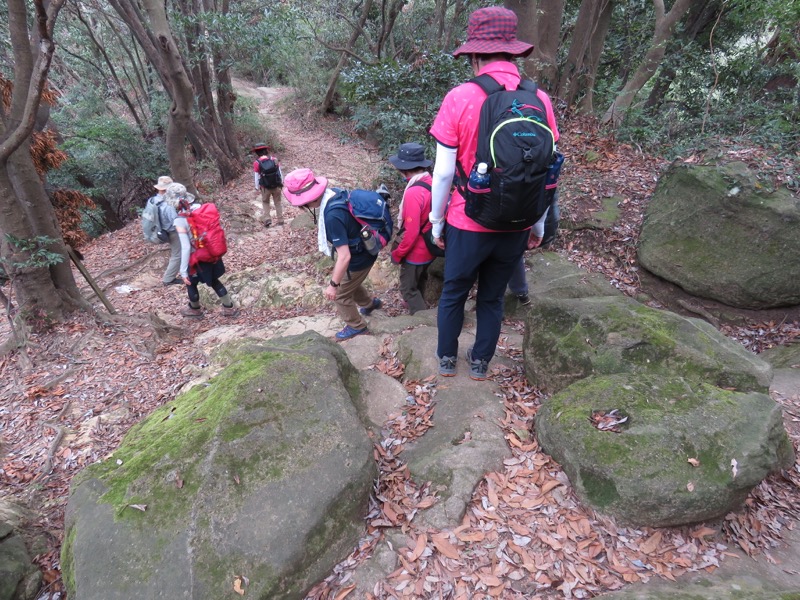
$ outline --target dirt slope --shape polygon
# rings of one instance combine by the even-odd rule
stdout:
[[[362,141],[342,130],[341,125],[335,126],[314,114],[289,114],[297,111],[292,101],[290,88],[274,88],[258,87],[245,80],[236,79],[233,83],[239,95],[254,99],[259,105],[259,112],[268,128],[280,138],[280,146],[275,149],[285,174],[296,168],[309,167],[317,174],[327,177],[333,184],[349,188],[371,186],[378,175],[379,168],[384,162],[379,153],[367,147]]]

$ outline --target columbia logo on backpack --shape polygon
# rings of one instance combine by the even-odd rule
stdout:
[[[553,131],[547,125],[545,106],[538,96],[536,83],[524,79],[516,90],[507,90],[486,73],[472,79],[487,95],[481,108],[475,166],[481,163],[488,164],[489,186],[480,190],[469,189],[467,183],[469,178],[462,164],[457,163],[459,178],[458,189],[465,201],[465,214],[484,227],[495,230],[519,230],[528,228],[539,220],[548,208],[545,191],[548,168],[554,158],[555,144]]]

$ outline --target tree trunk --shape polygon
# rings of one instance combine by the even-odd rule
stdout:
[[[213,53],[215,73],[217,84],[217,105],[222,132],[221,143],[228,156],[232,157],[238,164],[241,160],[241,156],[235,130],[233,116],[235,103],[237,98],[234,91],[230,71],[228,58],[223,49],[216,45]],[[229,0],[221,0],[219,10],[220,14],[227,15],[229,11]],[[207,4],[211,4],[211,0],[206,0]]]
[[[437,41],[437,46],[440,50],[444,49],[442,45],[444,41],[445,22],[448,4],[448,0],[435,0],[434,13],[434,17],[435,29],[437,33],[436,39]]]
[[[54,50],[52,31],[63,1],[53,0],[45,7],[43,0],[34,1],[36,28],[29,31],[26,0],[8,0],[8,24],[13,54],[14,78],[10,102],[1,99],[0,122],[0,260],[11,279],[17,302],[26,315],[35,316],[41,310],[53,319],[61,320],[65,312],[79,306],[89,306],[81,298],[69,266],[69,261],[53,208],[45,192],[43,184],[35,170],[30,153],[30,140]],[[30,254],[12,240],[30,244],[36,237],[47,237],[47,251],[61,257],[61,263],[40,266],[32,263]]]
[[[590,44],[587,50],[586,62],[586,75],[583,81],[583,86],[584,94],[581,99],[578,106],[579,113],[590,114],[594,113],[593,100],[593,93],[600,61],[606,38],[610,25],[613,8],[613,2],[610,0],[604,0]]]
[[[185,142],[193,107],[193,90],[191,82],[183,64],[178,48],[169,26],[163,2],[158,0],[143,0],[143,5],[148,14],[153,33],[155,44],[165,70],[163,75],[171,84],[172,105],[169,111],[169,119],[165,143],[172,179],[182,183],[190,190],[195,191],[185,151]]]
[[[110,4],[128,26],[150,62],[154,66],[164,88],[173,101],[166,137],[166,147],[173,179],[185,184],[190,191],[195,192],[186,155],[186,140],[187,134],[199,152],[207,152],[215,161],[223,182],[227,182],[236,177],[243,167],[237,153],[230,153],[216,141],[216,130],[204,127],[192,118],[194,88],[167,20],[162,0],[142,0],[148,13],[151,30],[146,25],[145,17],[139,12],[136,3],[120,0],[109,0]]]
[[[366,22],[373,4],[373,0],[364,0],[362,11],[357,27],[353,28],[349,39],[345,49],[341,51],[340,57],[335,68],[331,74],[324,99],[320,107],[320,112],[324,114],[332,110],[338,79],[348,60],[348,52],[352,51],[361,33]]]
[[[518,18],[517,38],[532,44],[536,47],[538,46],[538,35],[539,31],[537,15],[539,0],[504,0],[504,7],[514,12]],[[538,72],[537,65],[530,56],[525,62],[526,68],[526,74],[531,77],[537,78]]]
[[[551,0],[547,1],[531,0],[506,0],[505,6],[515,11],[519,19],[518,32],[518,37],[523,40],[534,44],[534,49],[531,55],[524,61],[526,73],[548,91],[553,90],[557,82],[558,70],[557,54],[561,38],[561,29],[565,0]]]
[[[698,37],[711,27],[716,20],[719,13],[723,8],[721,0],[706,0],[702,2],[698,2],[693,5],[687,18],[687,23],[678,39],[673,39],[669,44],[666,54],[667,58],[664,65],[660,70],[656,81],[644,106],[652,115],[662,106],[672,84],[677,76],[677,68],[681,65],[684,46],[695,43]]]
[[[571,106],[580,91],[580,82],[585,69],[586,54],[596,27],[601,5],[604,0],[582,0],[572,37],[567,59],[556,89],[556,95],[566,100],[567,104]]]
[[[229,69],[225,68],[217,71],[217,103],[223,134],[223,139],[226,145],[225,149],[228,155],[232,156],[237,161],[241,161],[241,156],[236,138],[233,116],[235,103],[237,98],[234,91]],[[220,56],[214,64],[222,64]]]
[[[690,8],[692,0],[676,0],[669,12],[665,14],[664,0],[654,0],[656,17],[653,36],[644,60],[606,111],[601,121],[615,129],[619,127],[622,122],[636,95],[655,73],[664,57],[667,43],[671,36],[677,23]]]
[[[215,162],[220,173],[220,177],[223,184],[235,179],[241,171],[241,164],[230,157],[225,152],[216,142],[206,129],[199,124],[196,120],[190,120],[189,125],[189,130],[192,136],[199,140],[201,146],[205,149]]]
[[[565,0],[550,0],[540,4],[538,16],[538,43],[532,55],[533,60],[538,62],[540,71],[538,79],[546,89],[553,90],[557,84],[558,76],[558,49],[561,42],[561,29]]]
[[[447,49],[451,49],[453,45],[454,29],[455,25],[460,22],[460,19],[465,10],[465,0],[454,0],[454,6],[452,18],[447,21],[443,43],[443,48]]]

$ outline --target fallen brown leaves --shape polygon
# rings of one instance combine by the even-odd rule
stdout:
[[[797,481],[784,474],[785,483],[769,478],[752,493],[744,513],[730,514],[721,528],[704,525],[660,529],[623,527],[579,503],[563,470],[538,448],[532,432],[534,418],[542,398],[517,369],[494,370],[493,378],[500,386],[507,409],[501,425],[512,452],[501,472],[487,473],[460,525],[450,530],[422,530],[412,522],[414,511],[424,506],[427,495],[420,496],[420,489],[408,480],[407,470],[397,461],[387,460],[389,447],[396,450],[390,455],[395,460],[405,442],[429,428],[435,401],[429,401],[430,387],[414,382],[408,389],[416,395],[403,416],[392,422],[390,435],[375,450],[382,471],[376,500],[368,522],[369,535],[336,573],[316,587],[309,598],[316,600],[334,598],[344,582],[350,581],[351,573],[371,552],[364,547],[375,548],[377,527],[399,526],[407,536],[407,546],[396,550],[399,567],[366,596],[373,599],[432,598],[459,600],[479,597],[508,599],[587,598],[623,587],[626,583],[645,582],[655,576],[673,580],[690,571],[713,571],[725,556],[732,556],[727,547],[732,541],[753,554],[780,542],[780,530],[798,516]],[[599,422],[619,422],[621,415],[612,411],[595,416]],[[521,357],[521,352],[501,341],[501,349],[510,356]],[[410,502],[401,499],[406,490],[415,495]]]

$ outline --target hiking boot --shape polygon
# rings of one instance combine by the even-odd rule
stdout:
[[[185,282],[180,278],[176,278],[172,280],[167,282],[162,282],[163,287],[164,286],[177,285],[181,285]]]
[[[531,300],[528,294],[526,293],[522,293],[524,294],[517,294],[516,297],[520,306],[526,306],[530,304],[531,304]]]
[[[343,329],[335,334],[335,338],[338,340],[346,340],[361,334],[368,333],[368,328],[366,327],[359,329],[354,328],[348,325],[346,325]]]
[[[272,225],[272,221],[271,219],[267,219],[264,223],[264,227],[267,228],[268,228]]]
[[[195,308],[188,306],[180,310],[180,314],[185,317],[194,318],[200,318],[204,317],[202,308]]]
[[[382,299],[375,297],[372,301],[371,305],[367,307],[360,308],[359,313],[365,316],[369,316],[373,311],[382,307]]]
[[[236,317],[240,313],[239,309],[232,305],[228,307],[223,305],[222,308],[222,317]]]
[[[437,359],[439,362],[439,374],[445,377],[452,377],[456,375],[456,367],[457,357],[444,356],[440,358],[437,354]]]
[[[473,359],[472,354],[473,347],[469,347],[466,353],[466,357],[470,366],[470,378],[477,381],[482,381],[487,379],[488,363],[490,361],[479,359]]]

